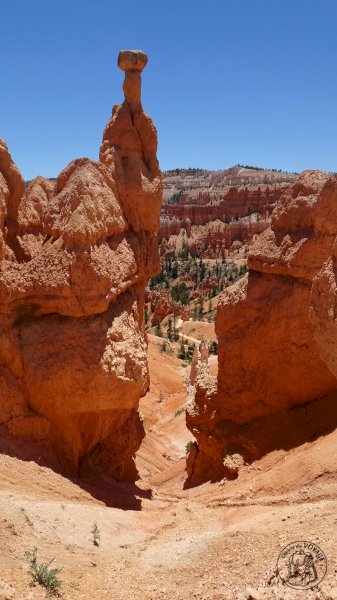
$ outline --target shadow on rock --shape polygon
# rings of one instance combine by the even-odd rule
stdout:
[[[215,482],[224,479],[232,480],[237,478],[241,467],[250,464],[275,450],[290,450],[307,443],[313,442],[319,438],[333,432],[337,427],[337,390],[304,405],[295,405],[291,409],[282,411],[256,419],[241,425],[225,420],[219,420],[213,425],[211,437],[207,428],[199,424],[198,443],[194,442],[188,455],[186,463],[187,478],[184,484],[184,490],[208,482]]]
[[[38,466],[47,468],[66,479],[109,507],[119,508],[123,510],[133,510],[138,511],[142,509],[142,499],[152,499],[152,490],[139,488],[135,481],[140,477],[133,462],[128,467],[128,481],[118,481],[112,476],[97,470],[85,468],[82,473],[71,473],[62,466],[56,458],[47,442],[16,438],[9,434],[6,427],[1,424],[0,429],[0,453],[26,462],[34,462]]]

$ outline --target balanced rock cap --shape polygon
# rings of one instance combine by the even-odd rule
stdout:
[[[118,67],[124,71],[133,70],[141,72],[147,64],[148,60],[146,53],[140,50],[120,50],[118,57]]]

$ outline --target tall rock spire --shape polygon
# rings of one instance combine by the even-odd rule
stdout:
[[[141,73],[148,61],[147,55],[143,51],[137,50],[123,50],[119,52],[118,61],[118,65],[121,70],[125,72],[125,79],[123,85],[123,90],[126,102],[133,113],[140,109],[141,109]]]
[[[119,53],[118,65],[125,73],[123,88],[125,98],[124,103],[113,107],[111,118],[105,127],[100,153],[100,160],[109,170],[116,180],[120,199],[124,213],[132,230],[136,232],[145,231],[155,233],[159,228],[159,223],[162,193],[162,185],[161,174],[157,157],[157,131],[150,117],[144,112],[141,102],[141,73],[147,63],[147,57],[144,52],[137,50],[123,50]]]

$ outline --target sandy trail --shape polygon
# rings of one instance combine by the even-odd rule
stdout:
[[[337,431],[288,452],[278,450],[242,470],[238,479],[230,482],[204,485],[184,491],[185,467],[185,444],[191,437],[185,426],[183,411],[176,414],[184,405],[186,370],[175,356],[166,356],[164,369],[159,339],[149,335],[149,357],[152,379],[150,391],[141,403],[146,435],[136,458],[141,480],[134,486],[127,486],[106,480],[93,485],[87,482],[71,481],[47,467],[0,453],[0,599],[36,600],[45,597],[42,588],[29,588],[29,575],[23,553],[36,545],[41,562],[55,557],[55,565],[61,567],[62,595],[63,599],[174,599],[233,600],[237,598],[250,598],[245,588],[267,586],[267,597],[260,591],[260,599],[337,598],[333,594],[337,587],[336,535],[337,511],[337,468],[335,461]],[[329,560],[328,572],[320,588],[314,592],[297,592],[276,584],[267,585],[275,569],[278,554],[283,547],[296,539],[312,540],[323,549]],[[91,531],[94,521],[98,525],[101,537],[99,548],[93,545]],[[105,495],[100,493],[100,486],[104,487]]]

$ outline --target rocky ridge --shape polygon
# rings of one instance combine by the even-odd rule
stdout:
[[[191,169],[174,169],[163,172],[164,204],[171,203],[175,201],[178,195],[188,196],[192,204],[195,197],[200,197],[200,194],[206,193],[205,200],[207,203],[207,195],[211,194],[213,199],[221,199],[225,190],[229,190],[232,187],[241,188],[253,186],[275,186],[293,183],[298,174],[272,169],[264,169],[252,166],[244,165],[236,165],[227,169],[221,170],[209,170],[197,168]]]

